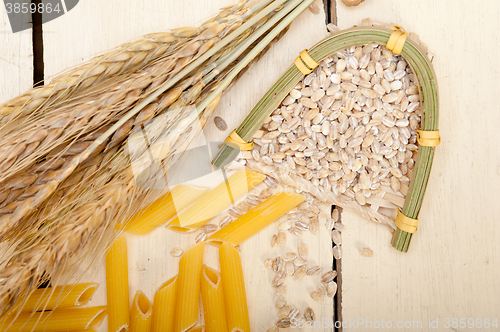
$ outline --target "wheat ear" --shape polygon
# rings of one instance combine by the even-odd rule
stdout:
[[[0,105],[0,128],[6,127],[27,116],[36,116],[44,113],[48,107],[53,107],[89,89],[106,81],[112,80],[114,76],[128,72],[132,72],[145,65],[181,47],[186,43],[194,39],[215,23],[224,23],[235,19],[231,16],[242,16],[244,1],[240,3],[221,10],[219,14],[196,28],[190,27],[185,27],[157,33],[147,34],[96,56],[84,63],[64,71],[52,78],[48,84],[28,90],[24,93],[1,104]]]
[[[82,151],[88,147],[91,140],[76,143],[59,154],[66,157],[65,161],[50,159],[40,169],[36,168],[30,172],[25,172],[4,185],[4,191],[0,193],[0,239],[19,221],[31,211],[45,201],[56,189],[59,184],[71,174],[78,164],[87,158],[90,154],[84,155]],[[192,59],[208,49],[204,45],[213,45],[213,39],[223,35],[223,27],[226,34],[232,32],[233,27],[226,29],[224,24],[214,24],[197,38],[210,38],[205,43],[195,40],[178,51],[176,55],[181,58],[176,64],[174,73],[182,68],[178,63],[188,64],[183,59]],[[123,83],[120,87],[120,93],[127,96],[133,102],[127,102],[125,106],[133,104],[142,90],[154,91],[159,83],[166,80],[155,77],[157,81],[150,83],[151,77],[140,72],[139,79],[134,81],[130,79],[126,81],[132,89],[128,93]],[[66,124],[72,118],[72,114],[89,115],[79,119],[88,130],[92,130],[91,124],[99,125],[105,122],[103,117],[94,116],[95,110],[83,107],[87,104],[79,103],[80,109],[70,109],[69,114],[56,114],[56,116],[65,118],[55,121],[58,127],[62,123]],[[54,136],[60,144],[71,138],[73,129],[78,126],[73,125],[61,134],[61,128],[52,128],[54,135],[47,135],[42,142],[48,149],[55,144]],[[153,68],[152,72],[157,73],[167,72],[173,65],[173,61],[157,62],[149,66]],[[100,96],[103,101],[92,104],[102,105],[106,101],[112,103],[120,100],[120,96],[108,91],[109,95]],[[38,141],[30,142],[30,137],[21,137],[19,132],[18,137],[26,141],[17,144],[16,147],[25,148],[28,142],[36,148],[42,144]],[[29,164],[29,160],[36,160],[38,152],[38,157],[43,156],[47,151],[43,149],[38,149],[36,154],[32,150],[28,160],[24,160],[24,164]],[[21,166],[9,168],[0,178],[7,177],[23,166],[21,161]],[[115,135],[126,132],[125,128],[131,121],[127,121]],[[7,158],[9,165],[16,156],[12,154],[12,147]],[[46,121],[49,125],[54,123],[54,119],[50,118]],[[239,43],[242,39],[237,39],[231,43]],[[45,166],[51,167],[47,175]],[[101,143],[98,151],[103,147],[105,142]],[[42,125],[37,121],[37,127]],[[167,106],[160,103],[160,107]],[[36,137],[40,138],[39,132]]]
[[[41,230],[32,236],[37,239],[32,241],[29,246],[34,249],[38,243],[50,243],[39,256],[40,261],[33,265],[26,264],[22,268],[30,271],[31,275],[41,276],[47,273],[56,277],[61,271],[57,269],[64,265],[70,257],[77,257],[80,249],[94,247],[88,243],[110,238],[110,234],[114,234],[114,225],[118,222],[124,220],[142,206],[134,208],[139,200],[135,198],[148,196],[151,190],[129,185],[134,182],[134,175],[130,169],[128,157],[122,151],[106,163],[107,170],[122,170],[115,174],[108,172],[97,172],[91,183],[106,183],[100,188],[93,187],[92,200],[87,198],[88,192],[82,187],[81,197],[69,199],[66,207],[61,206],[57,213],[50,217],[60,217],[57,221],[58,227],[53,226],[53,220],[43,220]],[[176,150],[181,148],[191,140],[195,131],[188,131],[177,137],[178,146],[172,148],[165,159],[171,159]],[[217,105],[220,95],[216,95],[200,115],[200,123],[203,125]],[[14,273],[15,269],[9,270],[11,282],[14,279],[21,288],[25,289],[30,285],[23,282],[23,272]],[[32,258],[27,253],[32,250],[24,250],[20,248],[18,256],[13,260],[18,261],[32,262]],[[218,84],[216,79],[213,85],[205,87],[198,100],[202,100],[213,93]],[[15,299],[16,292],[9,292],[3,299],[4,303],[12,303]],[[5,284],[0,283],[0,295],[7,286],[12,287],[12,282]],[[220,76],[224,78],[229,72],[228,67]],[[157,144],[164,144],[161,138],[165,136],[160,135]],[[45,227],[51,230],[47,233],[43,232]],[[59,211],[67,211],[63,215],[59,215]],[[162,129],[167,129],[170,124],[166,124]],[[190,104],[199,104],[199,101],[195,101]],[[45,239],[39,234],[45,234]],[[52,265],[45,264],[46,260]],[[60,234],[66,234],[63,238]],[[14,265],[18,269],[22,267]],[[50,257],[55,257],[53,261]],[[86,184],[92,187],[90,183]],[[112,177],[113,181],[109,181]]]

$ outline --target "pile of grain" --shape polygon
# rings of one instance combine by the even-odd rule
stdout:
[[[369,44],[343,50],[322,61],[318,67],[295,86],[263,126],[264,135],[254,140],[254,150],[240,155],[249,167],[271,175],[288,184],[295,183],[297,189],[313,193],[322,201],[351,207],[357,205],[366,214],[364,207],[373,207],[374,214],[367,216],[378,221],[391,223],[391,218],[398,207],[402,206],[417,154],[416,131],[420,125],[421,115],[418,83],[410,68],[402,57],[379,45]]]

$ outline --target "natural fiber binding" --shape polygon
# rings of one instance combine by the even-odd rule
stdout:
[[[397,54],[400,54],[403,48],[406,41],[407,35],[406,31],[401,27],[396,25],[389,28],[392,30],[395,30],[391,35],[388,40],[386,47],[393,52]]]
[[[294,62],[295,66],[305,75],[309,74],[310,73],[319,65],[307,52],[307,50],[303,50],[299,55]]]
[[[435,131],[431,131],[417,130],[417,142],[418,142],[420,146],[424,146],[433,147],[437,146],[440,144],[441,138],[440,140],[439,130]]]
[[[251,150],[253,148],[254,144],[253,142],[245,142],[239,135],[236,131],[237,130],[233,130],[230,134],[225,140],[224,142],[229,144],[233,144],[239,147],[240,150],[245,151]]]
[[[395,224],[399,229],[408,233],[414,233],[417,231],[418,219],[413,219],[408,217],[403,214],[398,210],[398,213],[395,222]]]

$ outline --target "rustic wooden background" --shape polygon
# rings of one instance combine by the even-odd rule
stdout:
[[[327,16],[341,28],[348,28],[367,17],[383,22],[400,24],[408,31],[416,32],[436,56],[434,61],[440,92],[440,127],[442,142],[437,150],[427,192],[420,215],[420,227],[407,254],[398,253],[390,245],[390,229],[367,221],[346,210],[341,217],[346,227],[343,237],[341,312],[337,317],[345,322],[345,330],[375,331],[378,321],[409,324],[405,331],[426,331],[430,320],[439,324],[438,330],[481,331],[477,319],[500,319],[500,284],[497,279],[500,274],[500,221],[496,209],[500,202],[500,142],[499,82],[500,34],[497,25],[500,9],[500,1],[441,0],[433,1],[368,0],[357,7],[347,8],[338,0],[327,4]],[[43,55],[46,79],[67,67],[78,64],[96,54],[143,34],[181,26],[198,24],[232,0],[142,1],[113,1],[81,0],[77,7],[62,17],[43,26]],[[298,53],[326,36],[324,12],[317,17],[306,11],[294,24],[290,32],[226,94],[216,113],[226,120],[230,128],[235,127],[285,69],[290,65]],[[173,246],[187,247],[186,240],[163,230],[144,238],[131,238],[131,297],[139,284],[151,299],[157,287],[175,273],[177,262],[167,254]],[[4,9],[0,9],[0,102],[15,96],[33,85],[32,31],[11,34]],[[274,254],[269,248],[269,238],[274,230],[266,230],[244,245],[242,253],[244,259],[252,322],[255,331],[265,331],[276,317],[269,284],[270,274],[261,267],[263,259]],[[327,266],[332,262],[327,235],[313,248],[313,256]],[[104,303],[103,264],[95,268],[102,285],[93,302],[98,305]],[[446,327],[446,319],[475,319],[473,327]],[[210,140],[221,140],[230,131],[222,133],[209,124],[204,135]],[[291,286],[297,301],[308,296],[306,292],[312,285]],[[363,257],[357,252],[361,247],[369,247],[375,252],[371,258]],[[321,318],[334,312],[334,302],[322,306]],[[266,301],[261,294],[270,294]],[[208,252],[209,260],[216,254]]]

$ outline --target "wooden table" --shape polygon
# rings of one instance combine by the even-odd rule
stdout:
[[[407,254],[399,253],[390,246],[390,229],[363,219],[348,211],[341,214],[346,230],[343,234],[342,285],[342,318],[345,330],[374,331],[383,327],[406,325],[405,331],[428,331],[430,321],[439,326],[437,330],[480,331],[477,319],[500,319],[500,284],[497,280],[500,270],[500,225],[495,208],[499,204],[500,172],[500,115],[497,104],[500,91],[497,86],[500,76],[497,63],[500,56],[498,21],[500,14],[500,2],[493,0],[474,2],[466,0],[414,1],[382,0],[367,0],[358,7],[347,8],[339,1],[331,3],[331,19],[342,28],[348,28],[367,17],[384,22],[394,22],[418,34],[436,56],[434,63],[440,90],[440,127],[442,142],[437,150],[427,192],[420,215],[420,226]],[[70,66],[76,65],[96,54],[144,34],[181,26],[197,25],[220,7],[234,2],[230,0],[194,1],[109,1],[85,0],[67,14],[43,26],[45,78],[49,77]],[[292,26],[290,31],[258,64],[254,65],[224,97],[214,115],[223,116],[230,129],[221,133],[209,122],[204,134],[209,141],[221,140],[233,129],[300,52],[326,36],[324,12],[317,17],[306,11]],[[151,300],[157,287],[176,273],[177,260],[167,254],[173,246],[179,246],[185,249],[194,241],[193,236],[181,236],[161,229],[145,237],[130,238],[130,269],[131,297],[139,286]],[[261,266],[264,259],[277,254],[269,249],[269,238],[275,230],[270,227],[243,245],[242,250],[253,331],[264,331],[277,319],[270,287],[270,273]],[[28,89],[32,83],[33,63],[30,31],[11,34],[3,9],[0,19],[0,100],[6,100]],[[312,255],[327,266],[331,263],[329,236],[324,231],[318,245],[312,245]],[[105,303],[103,260],[84,276],[101,282],[101,288],[92,301],[96,305]],[[304,306],[312,285],[302,284],[289,288],[295,295],[292,301]],[[472,328],[451,325],[453,318],[475,319]],[[333,317],[333,301],[321,306],[321,317]],[[367,259],[358,253],[360,247],[370,247],[375,254]],[[207,261],[215,260],[216,252],[207,251]],[[99,331],[106,331],[104,323]]]

